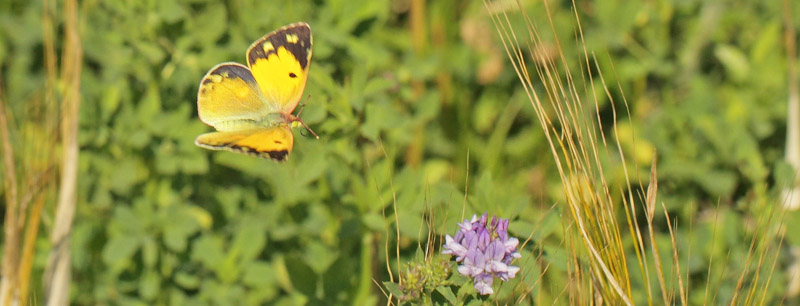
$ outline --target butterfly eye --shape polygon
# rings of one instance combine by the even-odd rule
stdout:
[[[294,78],[298,77],[297,76],[295,73],[291,72],[289,73],[289,77]]]

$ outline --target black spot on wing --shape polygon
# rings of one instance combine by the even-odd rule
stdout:
[[[311,32],[309,27],[305,24],[298,25],[281,29],[267,35],[252,46],[248,55],[248,62],[251,66],[258,58],[268,58],[271,54],[275,54],[280,47],[286,48],[299,62],[301,68],[306,69],[309,59],[307,55],[310,51],[311,45]],[[286,38],[287,34],[295,35],[299,38],[296,43],[289,43]],[[275,49],[268,52],[264,52],[263,46],[265,42],[270,42]]]
[[[289,73],[289,77],[294,78],[298,77],[297,76],[295,73],[291,72]]]

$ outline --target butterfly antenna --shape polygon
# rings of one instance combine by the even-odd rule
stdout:
[[[296,118],[296,121],[301,123],[306,129],[307,130],[317,139],[319,139],[319,136],[305,123],[302,119],[298,118]]]

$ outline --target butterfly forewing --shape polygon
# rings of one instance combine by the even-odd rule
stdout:
[[[291,113],[297,105],[302,95],[308,76],[309,66],[312,54],[312,37],[309,25],[305,23],[295,23],[279,29],[266,35],[252,44],[247,53],[247,60],[254,77],[267,101],[270,108],[274,111],[285,113]]]

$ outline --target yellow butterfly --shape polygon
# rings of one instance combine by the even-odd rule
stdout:
[[[196,138],[195,144],[200,147],[213,150],[227,150],[272,159],[276,161],[286,161],[293,147],[293,135],[290,128],[292,123],[298,122],[307,128],[317,139],[319,138],[301,119],[292,114],[300,99],[307,80],[312,52],[312,39],[310,27],[307,23],[300,22],[287,25],[268,34],[253,43],[247,50],[247,60],[249,68],[237,63],[231,62],[222,63],[212,68],[203,78],[199,86],[197,106],[199,118],[206,124],[215,128],[217,132],[203,134]]]

